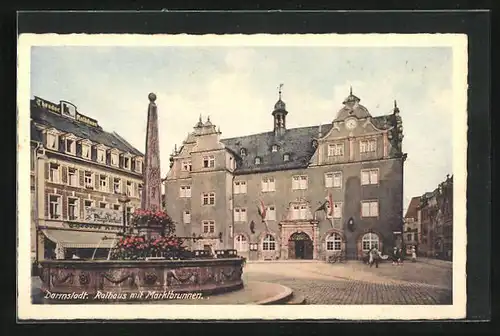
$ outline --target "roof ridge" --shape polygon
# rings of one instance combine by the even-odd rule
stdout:
[[[272,134],[275,132],[271,131],[266,131],[268,132],[263,132],[250,134],[241,136],[226,138],[221,139],[221,141],[231,140],[236,139],[238,139],[246,137],[262,135],[267,134]],[[315,128],[320,126],[321,124],[322,128],[324,126],[330,125],[333,123],[324,123],[320,124],[308,126],[306,126],[291,128],[287,128],[287,131],[298,130],[309,128]]]

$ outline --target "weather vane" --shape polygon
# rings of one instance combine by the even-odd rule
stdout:
[[[281,101],[282,94],[282,90],[283,84],[279,84],[279,98]]]

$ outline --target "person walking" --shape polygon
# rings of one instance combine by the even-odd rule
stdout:
[[[416,262],[416,249],[414,245],[412,248],[412,262]]]
[[[403,252],[402,248],[399,248],[398,251],[398,265],[402,265],[403,264],[403,260],[404,256],[403,257]]]
[[[370,267],[372,267],[374,263],[375,265],[375,267],[378,268],[379,264],[380,257],[380,253],[376,247],[374,247],[370,252]]]
[[[398,253],[397,251],[397,247],[394,247],[392,253],[392,265],[397,265],[398,260],[397,253]]]

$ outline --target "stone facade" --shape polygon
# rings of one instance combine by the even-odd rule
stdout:
[[[303,258],[324,259],[327,255],[343,251],[349,259],[361,258],[372,245],[382,248],[400,244],[403,222],[402,207],[404,154],[401,149],[402,125],[397,105],[391,115],[372,117],[351,92],[335,119],[328,124],[290,129],[286,129],[287,107],[280,97],[273,110],[274,131],[228,139],[220,139],[221,133],[209,119],[205,123],[200,119],[179,150],[175,149],[171,157],[171,168],[165,180],[166,210],[177,224],[177,231],[185,235],[201,234],[211,238],[221,235],[223,241],[217,243],[218,247],[238,249],[240,255],[252,259],[280,259]],[[258,213],[262,203],[266,211],[265,222]],[[326,200],[331,198],[334,206],[333,211]]]
[[[414,246],[418,254],[420,254],[419,247],[421,240],[421,213],[418,209],[420,205],[420,197],[413,197],[410,202],[404,219],[404,234],[403,236],[406,247],[407,254],[411,256],[411,251]]]
[[[129,196],[126,212],[131,213],[136,208],[140,207],[143,161],[143,155],[117,134],[104,131],[97,123],[91,125],[61,114],[60,106],[35,97],[31,104],[31,163],[32,221],[31,225],[32,237],[32,259],[37,260],[59,257],[66,258],[68,252],[62,246],[71,242],[53,241],[48,237],[53,230],[69,232],[69,236],[76,231],[83,238],[89,234],[113,234],[122,230],[124,224],[106,222],[98,223],[88,222],[86,218],[86,208],[105,208],[123,215],[123,204],[118,201],[123,192]],[[92,254],[91,250],[98,247],[99,242],[94,240],[94,245],[85,244],[85,255]],[[83,118],[77,113],[79,120],[92,120],[87,117]],[[79,249],[77,243],[71,254]]]

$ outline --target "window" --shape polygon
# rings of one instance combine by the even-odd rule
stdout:
[[[262,181],[262,192],[270,192],[275,191],[275,180],[273,177],[269,177],[267,178],[263,178]]]
[[[185,171],[192,171],[192,164],[191,160],[186,160],[188,161],[183,161],[182,164],[182,170]]]
[[[66,153],[72,154],[75,155],[76,151],[76,142],[72,139],[66,139],[65,142],[65,147]]]
[[[52,219],[59,219],[61,216],[61,196],[51,195],[49,197],[49,218]]]
[[[284,162],[285,161],[289,161],[290,159],[290,158],[289,154],[284,154],[283,157]]]
[[[271,235],[267,234],[263,240],[262,245],[262,249],[265,251],[274,251],[276,248],[276,243],[275,238]]]
[[[247,192],[247,186],[246,181],[235,181],[234,184],[234,194],[246,194]]]
[[[130,196],[135,196],[134,191],[134,189],[133,182],[129,181],[127,181],[127,195]]]
[[[362,170],[361,173],[361,184],[364,185],[374,184],[378,184],[378,169],[368,169],[366,170]]]
[[[342,218],[342,202],[334,202],[334,207],[332,215],[328,215],[326,216],[329,218],[333,218],[338,219]],[[327,204],[327,213],[329,214],[331,209],[330,204]]]
[[[110,162],[112,166],[118,167],[119,165],[119,155],[116,153],[111,153],[110,156]]]
[[[135,162],[135,170],[140,173],[141,171],[142,173],[142,160],[138,159]]]
[[[344,145],[342,144],[331,144],[329,145],[328,146],[328,156],[343,156],[344,154]]]
[[[71,220],[75,220],[79,218],[79,199],[75,198],[68,198],[68,219]]]
[[[378,217],[378,201],[364,201],[360,204],[362,204],[362,217]]]
[[[180,195],[179,197],[187,198],[191,197],[191,187],[189,186],[181,186],[180,189]]]
[[[130,223],[130,219],[131,215],[133,212],[133,207],[127,207],[126,210],[126,217],[127,223]]]
[[[407,241],[412,241],[413,240],[412,237],[413,236],[410,232],[410,234],[407,234]]]
[[[142,183],[139,183],[138,185],[138,189],[139,197],[142,198],[142,195],[143,187]]]
[[[93,201],[89,200],[84,200],[84,208],[88,208],[93,207]]]
[[[257,165],[261,164],[261,158],[260,157],[256,157],[255,160],[255,164]]]
[[[206,168],[213,168],[215,165],[215,160],[214,156],[205,156],[203,159],[203,167]]]
[[[303,190],[307,189],[308,185],[308,179],[306,175],[301,175],[303,176],[293,176],[292,179],[292,189],[295,190]]]
[[[50,133],[47,133],[46,139],[47,141],[47,147],[50,149],[58,150],[58,136],[54,134]]]
[[[246,156],[246,149],[242,148],[241,150],[240,148],[240,155],[242,156]]]
[[[379,236],[374,233],[366,233],[362,238],[362,247],[363,251],[368,251],[372,249],[373,248],[379,248]]]
[[[121,193],[121,180],[118,178],[114,178],[113,181],[113,190],[115,194],[117,194]]]
[[[49,166],[49,181],[55,183],[59,183],[60,179],[60,167],[59,165],[54,163],[50,163]]]
[[[266,220],[272,221],[276,220],[276,213],[275,206],[268,206],[266,209]]]
[[[235,222],[246,222],[247,220],[247,212],[245,208],[235,208],[234,211],[234,218]]]
[[[129,157],[124,156],[123,159],[123,168],[126,169],[130,170],[130,165],[131,161]]]
[[[278,150],[278,146],[277,145],[273,145],[271,150],[273,151],[271,152],[277,152]]]
[[[334,173],[329,173],[325,174],[325,187],[330,188],[341,188],[342,186],[342,172],[332,172]]]
[[[106,163],[106,153],[104,149],[97,149],[97,161],[100,163]]]
[[[78,171],[74,168],[68,168],[68,185],[73,186],[78,186]]]
[[[361,140],[360,143],[360,153],[375,152],[376,150],[376,140]]]
[[[113,207],[114,210],[120,210],[120,204],[114,204]]]
[[[215,203],[215,193],[211,192],[212,193],[203,193],[202,198],[202,205],[214,205]]]
[[[107,176],[105,175],[100,175],[99,178],[99,186],[101,191],[107,192],[108,190],[108,185]]]
[[[206,220],[202,222],[202,227],[203,233],[214,233],[215,231],[215,222],[211,220]]]
[[[91,149],[89,145],[87,144],[82,144],[82,158],[89,159],[91,158],[90,152],[91,153],[90,149]]]
[[[341,236],[337,233],[333,233],[326,237],[326,250],[329,251],[341,251],[341,245],[342,241]]]
[[[108,208],[108,207],[107,203],[103,202],[99,202],[99,208],[104,209]]]
[[[88,188],[93,188],[93,181],[92,172],[86,171],[85,171],[84,175],[84,179],[85,187]]]
[[[248,242],[246,236],[245,236],[241,234],[235,237],[234,245],[236,250],[239,252],[244,252],[248,251]]]
[[[301,204],[297,204],[292,206],[292,218],[293,220],[300,219],[307,219],[307,207],[305,204],[299,205]]]
[[[183,212],[183,222],[184,224],[188,224],[191,223],[191,216],[190,211],[187,210]]]

